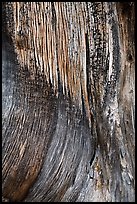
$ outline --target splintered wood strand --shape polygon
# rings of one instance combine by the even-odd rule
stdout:
[[[68,51],[66,45],[67,45],[66,34],[65,29],[66,31],[66,26],[64,16],[62,15],[63,30],[63,35],[64,39],[63,40],[63,47],[64,53],[63,51],[64,57],[64,79],[65,89],[66,91],[68,86],[67,83],[67,75],[66,71],[67,67],[66,68],[67,62],[67,53]],[[62,7],[62,13],[64,13],[64,9],[63,8],[65,7]],[[67,92],[64,93],[67,95]]]

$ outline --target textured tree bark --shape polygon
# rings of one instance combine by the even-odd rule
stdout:
[[[135,128],[134,120],[135,116],[135,38],[134,34],[135,20],[134,2],[119,3],[113,2],[46,2],[5,2],[3,6],[3,19],[2,58],[3,62],[2,71],[2,120],[3,124],[2,157],[3,166],[2,173],[3,185],[2,183],[3,197],[12,201],[35,201],[48,202],[62,201],[121,202],[131,202],[135,201]]]

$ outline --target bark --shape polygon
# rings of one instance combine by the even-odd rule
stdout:
[[[135,201],[135,118],[135,38],[134,34],[135,18],[134,2],[69,2],[5,2],[3,6],[3,19],[2,58],[3,62],[2,71],[2,94],[3,150],[2,158],[3,164],[3,196],[13,201],[46,201],[103,202],[131,202]]]

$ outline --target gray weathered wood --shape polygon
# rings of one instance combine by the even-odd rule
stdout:
[[[7,2],[3,4],[3,68],[2,73],[3,93],[3,156],[3,196],[13,201],[61,201],[122,202],[128,202],[135,201],[135,87],[135,38],[134,34],[135,18],[134,2],[123,3],[115,2]]]

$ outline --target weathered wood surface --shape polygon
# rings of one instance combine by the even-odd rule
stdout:
[[[2,72],[3,132],[2,148],[3,174],[3,196],[13,201],[68,201],[115,202],[119,201],[124,202],[135,201],[135,127],[134,123],[135,115],[135,92],[134,88],[135,82],[135,38],[134,33],[135,19],[134,2],[125,3],[105,2],[100,3],[72,2],[40,2],[8,2],[3,4],[3,41],[2,50],[3,68]]]

